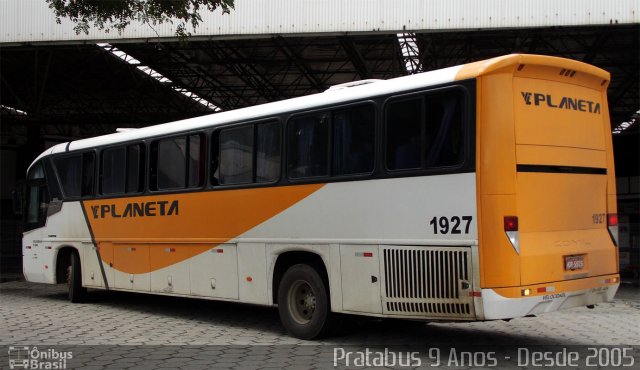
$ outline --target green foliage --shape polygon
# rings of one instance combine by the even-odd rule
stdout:
[[[234,6],[234,0],[46,0],[50,8],[54,10],[57,23],[61,24],[61,18],[67,18],[76,23],[74,30],[78,35],[82,32],[88,34],[90,24],[107,32],[111,29],[116,29],[119,34],[133,21],[144,23],[152,27],[167,22],[180,21],[176,27],[176,36],[185,37],[190,35],[186,28],[189,23],[195,29],[202,20],[199,10],[204,9],[211,11],[221,7],[223,13],[229,13]]]

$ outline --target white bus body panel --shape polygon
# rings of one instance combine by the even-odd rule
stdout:
[[[248,241],[255,240],[268,240],[282,242],[302,241],[310,243],[388,244],[411,245],[477,245],[477,215],[475,181],[475,173],[458,174],[333,183],[328,184],[284,211],[238,237],[238,240]],[[452,234],[433,234],[433,228],[429,223],[432,217],[450,217],[456,216],[473,216],[468,233]]]
[[[183,277],[190,277],[190,294],[196,295],[232,299],[238,299],[239,295],[238,254],[239,247],[234,244],[227,243],[219,245],[195,257],[179,263],[185,265],[188,270]]]

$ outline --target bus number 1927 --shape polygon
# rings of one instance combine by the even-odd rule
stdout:
[[[430,225],[433,225],[433,234],[468,234],[472,220],[472,216],[454,216],[450,218],[443,216],[441,217],[433,217],[430,221]],[[464,222],[464,232],[461,228]]]

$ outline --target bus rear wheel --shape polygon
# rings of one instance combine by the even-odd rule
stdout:
[[[70,302],[76,303],[84,301],[86,299],[87,291],[82,285],[82,281],[81,264],[79,254],[76,252],[72,252],[70,256],[70,262],[67,268],[67,274],[68,296]]]
[[[317,270],[307,264],[298,264],[289,268],[284,274],[278,288],[278,307],[280,318],[286,330],[293,336],[300,339],[310,339],[319,338],[328,334],[334,326],[335,317],[331,312],[328,291],[327,287],[322,277]]]

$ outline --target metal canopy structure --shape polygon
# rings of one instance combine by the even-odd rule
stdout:
[[[27,47],[0,49],[1,65],[1,88],[2,104],[5,108],[1,110],[3,137],[15,135],[15,130],[26,124],[42,124],[43,134],[67,137],[96,135],[113,131],[113,124],[147,125],[181,118],[187,115],[209,112],[186,99],[179,96],[155,81],[132,69],[129,65],[120,62],[96,45],[50,47]],[[75,125],[73,133],[66,129]],[[21,112],[13,111],[5,107],[13,108]]]
[[[151,44],[121,44],[120,48],[143,61],[153,62],[158,71],[192,88],[225,110],[321,92],[333,85],[354,80],[373,78],[391,78],[407,72],[398,56],[399,46],[395,35],[353,37],[349,36],[309,37],[285,38],[281,36],[254,40],[214,41],[192,42],[182,47],[177,43]]]
[[[332,85],[369,78],[387,79],[403,75],[441,68],[511,53],[532,53],[565,57],[590,63],[611,72],[612,81],[608,92],[613,127],[631,118],[640,109],[639,62],[640,25],[607,25],[603,26],[515,29],[457,32],[384,33],[378,34],[301,37],[278,36],[254,39],[196,41],[183,43],[172,41],[153,41],[142,43],[25,46],[0,48],[0,112],[3,145],[19,144],[27,141],[27,127],[38,125],[43,135],[70,138],[86,137],[113,132],[116,127],[138,127],[216,112],[215,108],[229,110],[323,91]],[[189,93],[201,98],[210,106],[189,97]],[[635,124],[629,132],[638,130]],[[154,73],[164,78],[153,78]]]

